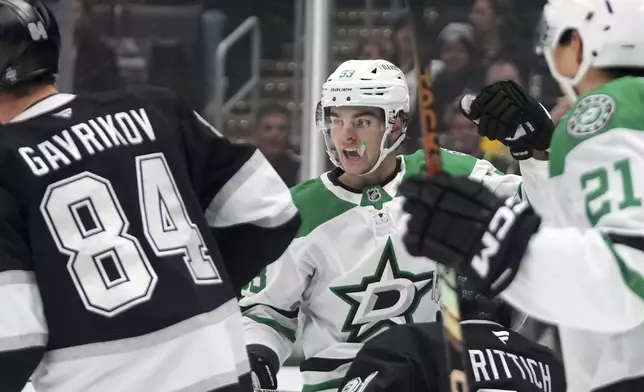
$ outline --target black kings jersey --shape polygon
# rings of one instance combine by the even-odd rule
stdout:
[[[436,322],[399,325],[393,327],[366,343],[355,358],[343,382],[341,392],[379,392],[384,391],[429,392],[450,392],[447,374],[445,351],[442,335],[442,324]],[[566,392],[566,386],[563,365],[549,349],[529,340],[517,333],[507,329],[498,324],[486,321],[475,320],[462,322],[463,330],[468,350],[471,382],[470,391]]]
[[[172,93],[163,89],[146,88],[134,91],[75,96],[58,94],[38,102],[0,130],[0,365],[10,363],[12,367],[0,367],[0,391],[18,391],[41,358],[26,360],[39,348],[44,357],[32,378],[38,392],[231,391],[250,390],[248,365],[236,295],[241,287],[283,252],[299,227],[299,218],[287,188],[261,154],[253,146],[230,143]]]

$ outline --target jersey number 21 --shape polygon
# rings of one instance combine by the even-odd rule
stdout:
[[[87,310],[107,317],[111,317],[146,301],[152,296],[158,278],[137,237],[128,234],[129,222],[109,180],[88,171],[49,185],[40,206],[41,211],[59,251],[69,257],[67,268]],[[201,234],[196,225],[191,222],[163,153],[157,153],[136,157],[136,163],[139,202],[144,235],[156,256],[160,258],[170,256],[182,255],[184,262],[196,284],[216,284],[221,282],[220,275],[208,253]],[[106,265],[114,266],[115,271],[108,272]]]

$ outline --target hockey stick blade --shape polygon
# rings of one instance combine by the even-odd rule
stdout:
[[[431,79],[428,68],[430,60],[427,49],[427,41],[428,33],[425,28],[424,11],[424,0],[408,0],[415,48],[415,64],[418,75],[418,108],[428,175],[432,176],[441,171],[441,164],[440,147],[438,141],[436,113],[433,108],[434,97],[431,88]],[[459,292],[457,290],[457,278],[455,270],[439,265],[438,272],[440,279],[441,305],[443,325],[443,334],[445,345],[451,392],[469,392],[468,383],[465,371],[464,345],[461,325]]]

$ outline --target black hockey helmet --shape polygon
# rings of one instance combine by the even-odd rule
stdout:
[[[481,294],[471,283],[468,278],[462,275],[457,275],[457,290],[459,291],[461,300],[461,320],[486,320],[496,322],[508,328],[518,331],[523,325],[527,317],[524,313],[518,311],[498,297],[492,298],[487,297]],[[438,274],[436,270],[434,278],[438,279]]]
[[[60,49],[60,35],[57,23],[51,11],[42,3],[38,0],[0,0],[0,91],[5,90],[22,85],[40,77],[48,75],[55,76],[58,72],[58,65]]]

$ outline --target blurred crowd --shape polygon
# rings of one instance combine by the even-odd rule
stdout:
[[[140,83],[164,85],[177,89],[209,120],[216,123],[216,116],[225,116],[223,131],[233,138],[254,141],[267,156],[289,186],[299,182],[299,168],[302,157],[298,156],[301,124],[297,89],[302,89],[292,70],[299,66],[294,57],[294,0],[276,0],[269,5],[259,0],[246,0],[248,7],[239,7],[231,2],[212,0],[175,1],[167,0],[112,1],[72,0],[74,4],[74,46],[71,57],[74,92],[95,91]],[[430,69],[442,147],[490,160],[503,172],[516,172],[518,167],[502,144],[479,137],[474,125],[461,114],[456,103],[463,94],[475,93],[484,85],[500,80],[513,80],[526,87],[551,110],[560,92],[533,51],[542,0],[455,0],[451,1],[432,1],[425,14],[431,35],[428,50],[433,60],[425,66]],[[406,73],[415,106],[417,84],[410,21],[406,11],[389,8],[391,1],[375,2],[377,9],[364,10],[364,1],[339,0],[333,9],[330,43],[333,47],[329,70],[347,58],[373,59],[383,58],[393,62]],[[253,109],[248,98],[239,99],[228,114],[213,109],[213,90],[224,88],[228,99],[250,76],[249,39],[242,39],[226,60],[226,86],[215,86],[212,60],[218,43],[246,18],[253,15],[260,17],[262,36],[262,78],[255,88],[260,90],[258,106]],[[420,147],[419,122],[412,119],[402,152],[410,152]],[[222,19],[209,25],[205,15],[214,12]],[[151,14],[152,21],[137,21],[137,14]],[[203,25],[196,29],[190,17],[199,18]],[[169,16],[173,17],[173,28],[168,29]]]

